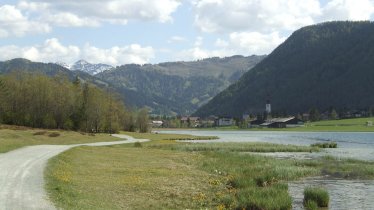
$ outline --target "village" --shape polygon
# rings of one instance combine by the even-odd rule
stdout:
[[[151,126],[155,128],[205,128],[228,127],[236,126],[243,129],[258,128],[292,128],[305,126],[305,123],[311,121],[346,119],[353,118],[370,117],[372,114],[372,110],[360,110],[346,111],[339,114],[333,109],[322,113],[315,109],[311,109],[311,111],[307,113],[299,114],[295,116],[287,115],[279,116],[279,114],[273,116],[271,102],[267,100],[264,111],[262,114],[253,115],[253,114],[244,113],[241,118],[229,116],[214,116],[214,115],[204,118],[196,116],[182,116],[170,119],[161,119],[158,117],[151,117]]]

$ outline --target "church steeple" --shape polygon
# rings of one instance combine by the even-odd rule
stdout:
[[[265,110],[267,114],[270,114],[271,112],[271,106],[269,98],[268,100],[267,98]]]

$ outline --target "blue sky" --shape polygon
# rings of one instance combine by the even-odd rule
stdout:
[[[93,63],[105,63],[113,65],[120,65],[130,63],[154,63],[183,60],[188,61],[217,56],[222,57],[236,55],[268,54],[294,31],[304,26],[332,20],[374,20],[374,0],[222,0],[106,0],[66,0],[62,1],[46,0],[2,0],[0,4],[0,60],[6,60],[18,57],[26,58],[34,61],[51,62],[64,62],[70,64],[80,59],[84,59]]]

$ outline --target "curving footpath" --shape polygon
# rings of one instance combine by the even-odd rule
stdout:
[[[47,145],[29,146],[2,154],[0,154],[0,210],[7,210],[30,209],[55,209],[54,205],[49,200],[46,192],[44,188],[44,170],[49,159],[71,148],[79,146],[102,146],[150,141],[146,139],[135,139],[131,136],[114,134],[113,136],[127,140],[111,142],[103,142],[69,145]]]

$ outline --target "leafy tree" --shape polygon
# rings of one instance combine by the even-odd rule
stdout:
[[[139,130],[139,132],[144,133],[148,132],[150,128],[149,124],[148,109],[144,108],[138,111],[137,118],[136,123]]]
[[[0,91],[0,121],[9,124],[19,125],[44,128],[72,129],[76,130],[80,129],[87,132],[109,132],[118,131],[126,122],[126,110],[120,99],[95,86],[88,84],[83,84],[75,82],[71,82],[65,75],[57,75],[51,78],[41,74],[32,74],[16,72],[1,77],[0,88],[5,91]]]

